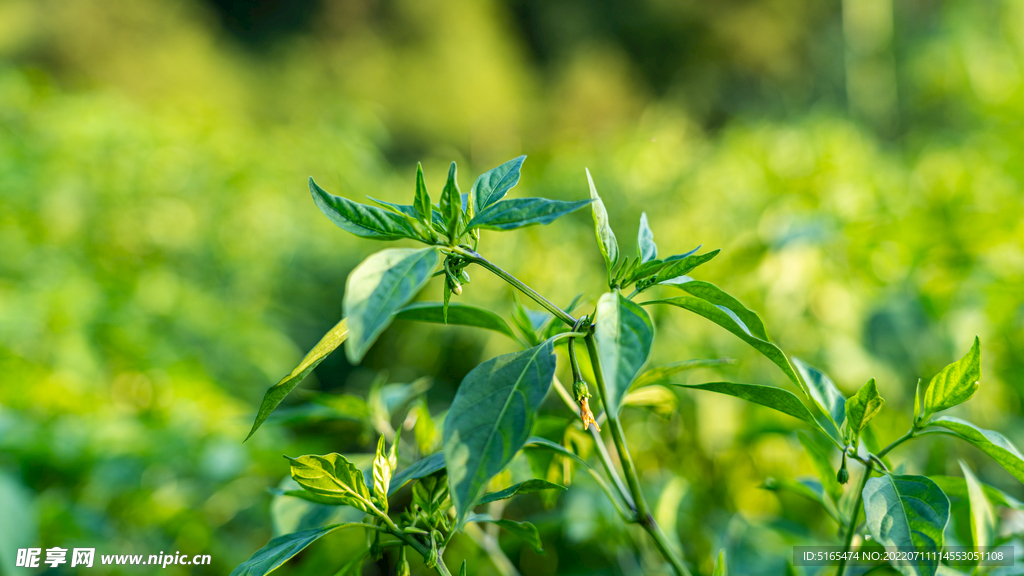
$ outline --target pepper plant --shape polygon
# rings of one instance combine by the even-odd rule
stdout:
[[[539,477],[488,493],[488,489],[521,450],[550,450],[592,474],[625,522],[642,527],[676,575],[690,575],[689,566],[653,518],[620,421],[620,411],[654,384],[670,384],[681,371],[723,363],[719,360],[687,360],[644,370],[654,342],[655,328],[646,306],[672,306],[697,314],[734,334],[773,362],[801,395],[769,385],[720,382],[674,385],[737,397],[794,417],[842,456],[837,473],[825,448],[801,431],[800,438],[820,473],[820,482],[767,479],[767,488],[793,490],[818,501],[841,528],[842,541],[849,550],[859,532],[866,531],[878,545],[941,549],[950,508],[944,489],[970,498],[977,545],[993,545],[994,522],[990,504],[1015,505],[1013,498],[979,483],[965,467],[965,480],[904,475],[888,461],[889,452],[909,440],[931,434],[947,434],[976,445],[1024,483],[1024,458],[1004,436],[959,419],[935,415],[971,398],[980,380],[980,345],[977,341],[965,357],[945,368],[918,394],[909,432],[880,449],[869,424],[884,404],[873,379],[848,400],[824,373],[796,358],[791,359],[771,340],[760,317],[717,286],[689,276],[695,269],[713,259],[720,251],[691,251],[661,258],[645,213],[640,216],[636,255],[622,254],[590,172],[586,171],[591,198],[577,201],[505,197],[518,182],[524,157],[516,158],[478,176],[468,194],[460,193],[454,161],[436,205],[418,167],[412,205],[376,201],[370,206],[332,195],[310,180],[309,187],[316,205],[337,226],[360,237],[386,241],[411,239],[427,246],[420,248],[389,248],[371,255],[350,273],[344,294],[342,319],[287,376],[267,391],[248,437],[255,433],[275,408],[330,353],[343,344],[348,361],[358,363],[394,319],[472,326],[492,330],[515,340],[523,350],[487,360],[465,375],[443,422],[443,448],[402,466],[399,435],[380,437],[371,470],[363,471],[339,453],[291,458],[291,476],[301,488],[283,494],[330,506],[349,506],[366,514],[361,522],[331,524],[276,537],[235,570],[232,575],[265,575],[326,534],[348,528],[365,529],[370,536],[366,550],[338,573],[357,573],[367,557],[379,559],[392,547],[397,574],[409,574],[409,551],[422,557],[426,567],[441,575],[452,574],[445,551],[454,536],[478,523],[494,523],[540,550],[540,540],[535,526],[477,512],[477,507],[521,494],[566,488]],[[590,205],[597,243],[606,266],[607,288],[582,315],[580,297],[564,309],[480,254],[481,231],[508,231],[552,221]],[[538,409],[552,389],[564,402],[596,447],[595,465],[569,447],[533,435]],[[491,311],[450,301],[469,285],[472,265],[494,274],[544,310],[529,310],[514,297],[511,323]],[[412,302],[432,277],[442,276],[441,302]],[[557,347],[565,346],[573,381],[568,387],[556,378]],[[896,567],[906,575],[935,575],[937,562]],[[389,507],[395,493],[411,483],[411,503],[401,511]],[[847,488],[849,459],[863,464],[856,489]],[[674,296],[653,299],[637,298],[658,287],[677,291]],[[720,552],[713,574],[726,574],[726,557]],[[863,529],[859,520],[861,507],[866,514]]]

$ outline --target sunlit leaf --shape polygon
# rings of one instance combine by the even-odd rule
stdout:
[[[867,527],[874,540],[883,546],[912,547],[927,554],[913,561],[898,559],[891,564],[906,576],[933,576],[938,566],[937,553],[943,547],[943,533],[949,518],[950,505],[948,499],[938,486],[927,477],[904,475],[886,475],[867,480],[863,493],[863,501]]]
[[[606,384],[605,409],[612,413],[618,413],[622,400],[639,372],[649,357],[654,336],[653,324],[647,313],[637,304],[629,300],[616,290],[602,295],[597,304],[595,338],[597,342],[601,369]]]
[[[348,321],[349,337],[346,346],[346,355],[353,364],[360,362],[367,351],[381,333],[391,322],[396,312],[409,302],[429,279],[438,262],[437,248],[417,249],[387,249],[371,255],[352,271],[347,282],[343,303],[344,313]]]
[[[245,439],[248,440],[282,401],[317,365],[347,339],[349,332],[347,319],[343,319],[322,338],[291,373],[266,391],[253,425]]]
[[[809,395],[812,399],[835,426],[837,430],[841,430],[846,417],[845,398],[830,378],[820,370],[804,362],[798,358],[794,357],[793,362],[806,384]]]
[[[429,193],[425,183],[422,166],[419,162],[417,166],[416,187],[413,206],[414,206],[416,214],[424,224],[430,224],[432,217],[432,205]]]
[[[948,365],[932,378],[924,395],[922,409],[924,417],[960,404],[970,399],[978,389],[981,375],[980,360],[980,340],[976,337],[972,347],[965,356],[955,362]]]
[[[959,464],[963,471],[968,493],[971,515],[971,533],[974,547],[987,547],[993,545],[996,535],[996,523],[994,510],[988,499],[983,486],[964,461],[960,460]]]
[[[393,471],[392,466],[389,460],[385,444],[385,438],[382,434],[379,439],[375,456],[373,463],[373,498],[378,507],[384,512],[388,512],[388,499],[389,487]]]
[[[481,213],[486,209],[501,200],[511,188],[519,182],[521,167],[527,156],[523,155],[508,161],[480,175],[473,184],[470,195],[477,215]]]
[[[857,393],[845,402],[845,419],[841,431],[847,444],[855,444],[860,432],[867,424],[881,409],[886,401],[877,392],[875,380],[872,378],[859,389]]]
[[[506,231],[533,225],[546,225],[561,217],[589,204],[592,200],[570,201],[561,201],[542,198],[519,198],[506,200],[492,205],[475,215],[468,225],[467,229],[479,228],[493,230]]]
[[[717,249],[704,254],[691,254],[677,260],[671,257],[665,260],[666,265],[657,273],[655,281],[659,284],[671,284],[686,275],[699,266],[713,259],[720,253],[721,249]]]
[[[312,493],[332,500],[339,504],[347,505],[368,512],[372,509],[372,496],[366,485],[363,472],[339,453],[323,455],[308,455],[297,458],[288,458],[291,462],[291,474],[293,479],[306,490]]]
[[[463,218],[463,213],[461,195],[457,182],[457,167],[455,162],[451,162],[446,183],[441,195],[439,205],[442,218],[453,242],[461,234],[460,223]]]
[[[524,351],[498,356],[476,367],[464,378],[451,405],[444,427],[444,450],[451,495],[460,523],[469,513],[487,482],[507,465],[528,439],[535,417],[554,376],[555,360],[553,344],[550,340]]]
[[[713,576],[728,576],[728,571],[726,558],[725,553],[725,549],[719,551],[719,554],[715,566],[713,573]]]
[[[598,244],[605,261],[609,280],[610,281],[612,273],[619,260],[619,250],[615,235],[610,225],[607,211],[597,191],[591,175],[587,168],[586,173],[593,202],[591,206],[595,228],[595,232]]]
[[[638,232],[638,256],[643,264],[657,258],[657,247],[653,238],[653,233],[649,226],[648,220],[646,212],[642,212]]]
[[[939,426],[955,432],[957,436],[973,444],[991,457],[1019,481],[1024,483],[1024,457],[1014,444],[1001,434],[995,431],[983,429],[965,420],[948,416],[943,416],[929,421],[929,426]]]
[[[754,312],[743,305],[740,301],[712,283],[696,280],[689,277],[676,278],[668,284],[673,287],[685,291],[691,295],[702,299],[735,315],[751,335],[762,340],[771,341],[761,318]]]
[[[516,495],[533,493],[551,489],[562,490],[566,490],[565,486],[539,479],[531,479],[512,486],[503,490],[486,494],[480,498],[477,504],[479,505],[510,498]]]
[[[381,208],[360,204],[344,198],[332,195],[321,188],[310,177],[309,185],[314,201],[320,210],[337,226],[348,232],[361,237],[382,240],[394,240],[404,238],[419,239],[409,221],[403,216]]]

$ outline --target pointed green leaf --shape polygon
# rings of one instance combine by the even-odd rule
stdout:
[[[479,505],[510,498],[516,495],[533,493],[551,489],[557,489],[566,490],[565,486],[539,479],[531,479],[520,483],[500,491],[486,494],[476,503]]]
[[[719,553],[718,558],[715,565],[713,576],[728,576],[728,571],[726,558],[724,548]]]
[[[572,212],[589,204],[592,200],[570,201],[561,201],[542,198],[518,198],[503,201],[492,205],[478,213],[468,224],[467,229],[479,228],[493,230],[504,231],[516,229],[537,224],[546,225],[558,218]]]
[[[512,329],[506,321],[496,314],[487,310],[473,306],[455,303],[448,305],[448,311],[447,324],[476,327],[495,331],[516,340],[516,336]],[[443,304],[436,302],[417,302],[404,307],[396,314],[395,319],[435,323],[445,323],[443,313]]]
[[[426,477],[439,471],[445,469],[445,462],[443,452],[438,452],[425,457],[404,469],[393,477],[389,487],[389,495],[393,494],[408,482]]]
[[[413,207],[414,206],[417,215],[422,222],[429,225],[432,218],[432,205],[429,193],[425,183],[422,166],[419,162],[417,166],[416,187]]]
[[[965,356],[953,363],[948,365],[932,378],[923,398],[923,411],[924,417],[960,404],[970,399],[978,389],[981,375],[980,360],[980,340],[976,337],[973,345]]]
[[[647,370],[635,379],[631,389],[636,389],[655,384],[666,383],[677,374],[686,371],[700,368],[713,367],[718,367],[733,364],[736,362],[730,359],[723,358],[721,359],[698,359],[676,362],[653,368]]]
[[[649,357],[654,336],[653,324],[649,316],[640,306],[626,298],[618,290],[604,294],[597,302],[595,338],[597,342],[601,369],[606,385],[605,409],[614,415],[618,413],[622,399],[626,394],[637,375]]]
[[[543,553],[542,545],[539,534],[535,526],[529,522],[521,522],[505,519],[495,519],[487,514],[472,514],[465,521],[494,523],[522,540],[528,544],[538,553]]]
[[[835,426],[837,430],[841,429],[846,417],[845,398],[830,378],[821,371],[804,362],[798,358],[794,357],[793,362],[806,384],[809,395],[823,412]]]
[[[655,280],[658,284],[666,285],[682,281],[686,281],[681,278],[699,266],[711,260],[721,252],[720,248],[704,254],[692,254],[677,260],[670,258],[665,260],[666,264],[658,273]]]
[[[460,569],[459,576],[468,576],[467,567],[467,560],[463,560],[463,562]]]
[[[480,175],[473,184],[471,191],[472,202],[477,215],[503,198],[509,190],[519,182],[521,167],[527,156],[523,155],[506,162]]]
[[[964,478],[949,476],[929,476],[949,497],[967,500],[970,498],[967,484]],[[986,497],[992,504],[1009,508],[1020,511],[1024,511],[1024,503],[1003,491],[991,486],[982,483],[981,485]]]
[[[287,376],[266,391],[253,425],[246,438],[248,440],[283,400],[318,364],[347,339],[349,332],[347,320],[343,319],[331,329],[302,360],[298,366]]]
[[[987,497],[983,486],[964,461],[960,459],[959,463],[964,475],[968,491],[971,514],[971,533],[974,547],[988,547],[993,545],[996,535],[996,527],[995,514],[992,506]]]
[[[446,184],[442,192],[440,200],[440,211],[452,244],[457,243],[457,239],[461,234],[461,230],[459,224],[463,217],[462,202],[460,193],[457,182],[457,170],[456,163],[452,162],[450,167]]]
[[[315,541],[324,536],[339,529],[352,526],[362,526],[358,524],[342,523],[325,526],[309,530],[284,535],[272,539],[264,547],[257,551],[247,560],[234,569],[229,576],[263,576],[275,570]]]
[[[648,219],[645,211],[641,213],[638,235],[638,255],[641,262],[646,263],[651,261],[657,258],[657,247],[653,238],[653,233],[649,226]]]
[[[863,501],[867,527],[875,541],[883,546],[914,547],[919,551],[927,553],[937,553],[943,547],[943,533],[949,518],[950,505],[948,499],[938,486],[927,477],[906,475],[886,475],[867,480],[863,492]],[[893,562],[893,566],[907,576],[934,576],[938,565],[937,558],[925,558],[910,562],[901,559]]]
[[[393,471],[385,447],[385,437],[381,435],[378,442],[377,449],[373,464],[373,497],[375,502],[384,512],[388,512],[388,499],[389,487]]]
[[[712,382],[701,384],[671,384],[680,387],[714,392],[736,397],[757,404],[768,407],[817,426],[817,421],[800,400],[792,393],[777,387],[753,384],[747,384],[727,382]]]
[[[349,328],[349,337],[346,347],[346,355],[353,364],[360,362],[367,351],[393,319],[394,315],[414,297],[429,279],[438,262],[437,248],[417,249],[387,249],[371,255],[352,271],[347,282],[343,305]]]
[[[551,384],[555,367],[554,344],[550,340],[524,351],[500,356],[475,367],[462,381],[447,415],[444,428],[445,462],[448,470],[450,491],[459,524],[471,510],[488,481],[507,465],[527,440],[538,410]]]
[[[832,499],[837,502],[843,493],[842,487],[838,482],[836,476],[836,470],[829,458],[828,451],[802,431],[799,431],[797,435],[800,442],[811,461],[824,488]]]
[[[651,385],[629,391],[622,400],[621,405],[626,406],[646,407],[662,417],[669,417],[677,411],[678,405],[678,399],[675,393],[661,385]]]
[[[308,455],[297,458],[288,458],[291,462],[291,474],[293,479],[306,490],[318,496],[333,500],[340,505],[348,505],[366,512],[371,510],[372,495],[366,485],[363,472],[340,454],[334,453],[326,455]]]
[[[845,402],[845,420],[841,431],[847,444],[855,445],[861,431],[867,424],[881,409],[885,402],[883,398],[879,396],[876,387],[875,380],[872,378],[858,390],[855,395]]]
[[[586,173],[593,202],[591,206],[595,228],[595,232],[598,244],[605,261],[610,282],[612,272],[619,261],[619,252],[616,237],[610,226],[607,210],[596,190],[591,174],[587,168]]]
[[[700,298],[689,296],[680,296],[672,298],[643,302],[642,305],[659,304],[666,304],[676,306],[693,312],[708,319],[729,331],[747,343],[777,365],[790,380],[804,391],[803,385],[793,369],[784,353],[773,343],[757,336],[746,325],[735,312],[723,306],[719,306]]]
[[[991,457],[1019,481],[1024,483],[1024,457],[1014,444],[1000,433],[990,430],[983,429],[967,421],[949,416],[943,416],[929,421],[929,427],[938,426],[955,432],[957,436],[973,444]]]
[[[771,341],[762,320],[757,314],[746,307],[738,300],[710,282],[694,280],[688,277],[673,280],[670,285],[721,308],[728,313],[735,315],[750,334],[759,339],[766,341]]]
[[[348,232],[361,237],[382,240],[394,240],[404,238],[419,239],[408,220],[401,215],[377,207],[360,204],[344,198],[332,195],[321,188],[310,177],[309,186],[314,200],[319,209],[337,226]]]

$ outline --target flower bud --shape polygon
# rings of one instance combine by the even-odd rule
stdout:
[[[849,480],[849,473],[847,467],[847,460],[845,451],[844,450],[841,466],[837,473],[837,481],[841,484],[846,484]]]
[[[586,430],[592,423],[599,433],[601,428],[599,428],[589,406],[589,398],[591,395],[589,388],[586,382],[582,380],[575,380],[573,386],[573,393],[576,401],[580,407],[580,416]]]

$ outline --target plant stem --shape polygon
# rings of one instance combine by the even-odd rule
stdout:
[[[873,461],[869,461],[865,468],[861,480],[857,489],[857,495],[851,515],[849,526],[844,545],[844,555],[840,558],[840,562],[835,576],[844,576],[846,561],[845,556],[850,550],[853,538],[855,534],[860,510],[863,499],[863,491],[867,481],[871,475],[873,467]]]
[[[910,429],[906,434],[895,440],[877,454],[877,458],[882,458],[889,452],[901,444],[917,435],[917,429],[916,426]]]
[[[565,323],[571,326],[576,325],[577,319],[572,316],[553,303],[548,300],[530,287],[474,251],[463,247],[457,246],[451,248],[452,252],[463,258],[479,265],[490,271],[532,299]]]
[[[412,534],[408,534],[398,528],[388,515],[382,511],[370,502],[366,502],[370,508],[370,512],[379,517],[386,525],[387,531],[404,542],[422,556],[426,560],[430,554],[430,550],[416,539]],[[439,549],[437,563],[434,567],[439,576],[452,576],[444,562],[442,556],[442,551]]]
[[[626,442],[618,415],[607,404],[607,389],[600,363],[596,339],[591,331],[585,338],[599,394],[604,405],[610,429],[637,513],[637,521],[651,536],[662,554],[672,565],[678,576],[690,576],[690,573],[674,551],[654,519],[646,502],[641,488],[638,475]]]

